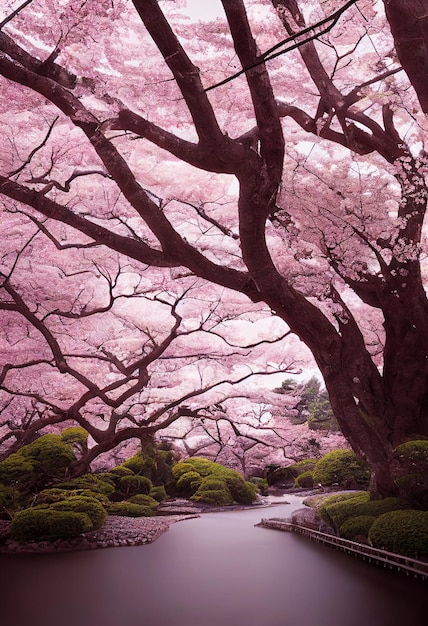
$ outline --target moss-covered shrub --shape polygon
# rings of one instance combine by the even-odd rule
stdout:
[[[80,513],[85,513],[90,518],[92,525],[91,531],[92,530],[100,528],[104,523],[107,517],[106,509],[103,506],[96,498],[92,498],[81,496],[71,496],[63,500],[49,504],[49,509],[57,511],[72,511]]]
[[[89,434],[83,427],[75,426],[77,427],[70,427],[63,430],[60,434],[61,439],[64,443],[69,444],[75,444],[79,449],[83,450],[87,449],[87,442]]]
[[[319,512],[322,518],[327,523],[337,530],[343,525],[345,521],[351,518],[363,515],[369,515],[377,518],[384,513],[391,511],[409,508],[408,503],[400,498],[391,497],[380,500],[371,500],[363,495],[359,495],[345,501],[324,505],[320,507]]]
[[[48,508],[28,508],[16,513],[12,521],[10,529],[10,534],[11,538],[19,542],[32,542],[47,541],[51,542],[60,539],[67,539],[76,537],[92,529],[92,521],[86,513],[70,511],[59,511]]]
[[[213,462],[203,458],[197,457],[193,457],[179,462],[173,467],[172,471],[173,475],[176,480],[184,473],[192,471],[196,472],[203,477],[207,476],[213,472],[213,465],[218,465]]]
[[[413,463],[415,468],[419,467],[422,464],[425,468],[428,467],[428,440],[412,440],[399,445],[394,452],[394,458],[401,459],[406,463]]]
[[[255,499],[258,492],[256,485],[244,479],[238,472],[220,466],[220,469],[216,470],[212,475],[221,477],[226,484],[234,501],[240,504],[250,505]]]
[[[225,506],[234,502],[242,504],[251,504],[257,496],[257,486],[245,480],[240,473],[212,461],[198,457],[194,457],[178,463],[174,466],[172,471],[176,481],[175,488],[178,495],[184,495],[196,501]],[[217,487],[213,487],[213,481],[205,481],[209,478],[217,479]],[[214,495],[214,491],[219,492]]]
[[[176,488],[180,495],[187,498],[192,496],[196,492],[200,485],[202,481],[202,476],[198,472],[194,471],[189,471],[181,474],[178,479],[176,483]]]
[[[91,474],[89,473],[57,484],[56,487],[63,489],[67,489],[71,490],[82,489],[88,490],[102,494],[109,497],[115,492],[115,488],[111,481],[102,474]]]
[[[399,491],[400,496],[408,500],[414,508],[428,509],[428,440],[413,440],[402,444],[395,449],[393,460],[391,466],[391,472]]]
[[[201,484],[195,494],[191,498],[192,501],[212,505],[221,506],[225,506],[233,504],[233,498],[226,483],[223,479],[213,476],[207,476],[202,480]]]
[[[113,515],[131,517],[148,517],[154,515],[153,509],[147,506],[136,504],[129,502],[116,502],[110,504],[108,508],[108,514]]]
[[[14,486],[23,493],[30,494],[65,477],[69,466],[76,460],[71,445],[64,443],[59,435],[48,434],[40,437],[31,443],[24,446],[17,452],[10,455],[0,463],[0,482],[7,486]]]
[[[122,492],[126,499],[135,495],[140,494],[144,494],[148,495],[153,485],[147,477],[138,475],[134,475],[128,476],[122,476],[119,481],[119,488]]]
[[[134,504],[137,504],[150,507],[150,508],[155,509],[159,506],[159,502],[155,499],[153,498],[149,495],[141,494],[137,494],[128,499],[127,501]]]
[[[35,466],[31,459],[26,458],[18,453],[13,453],[4,460],[0,462],[0,482],[6,486],[13,486],[22,487],[31,481],[31,479],[35,471]]]
[[[370,498],[369,492],[354,492],[347,494],[333,494],[332,496],[324,497],[320,496],[320,502],[316,507],[317,517],[323,520],[327,524],[333,528],[337,528],[346,520],[348,516],[344,515],[343,519],[337,520],[335,516],[336,510],[333,508],[331,516],[329,510],[337,504],[345,504],[345,511],[347,511],[347,504],[351,501],[359,504],[368,502]],[[341,513],[341,509],[339,509],[339,514]]]
[[[263,495],[267,495],[269,486],[268,482],[266,478],[255,477],[251,477],[249,481],[247,481],[255,485],[260,493]]]
[[[166,499],[167,497],[167,493],[165,488],[164,485],[159,485],[151,488],[149,495],[153,498],[158,502],[160,502]]]
[[[414,557],[428,557],[428,512],[416,510],[392,511],[384,514],[374,521],[369,532],[369,539],[373,546],[393,552]]]
[[[315,484],[320,484],[324,486],[337,485],[347,488],[361,488],[361,486],[367,486],[370,478],[370,474],[368,466],[366,462],[358,457],[353,451],[347,450],[335,450],[328,453],[319,460],[317,462],[313,470],[313,478]]]
[[[44,504],[49,504],[65,500],[71,497],[82,497],[96,500],[105,508],[110,502],[109,498],[103,494],[87,489],[62,489],[54,487],[50,489],[45,489],[39,492],[32,500],[33,507]]]
[[[175,452],[165,443],[150,442],[144,446],[144,449],[123,463],[122,467],[129,469],[135,474],[148,477],[153,484],[158,486],[163,485],[167,487],[173,482],[172,467],[175,461]]]
[[[317,463],[317,459],[312,458],[308,458],[297,462],[290,466],[288,468],[291,474],[295,478],[304,473],[308,471],[312,471]]]
[[[307,458],[309,459],[304,459],[286,467],[279,467],[270,469],[267,475],[268,485],[272,485],[280,483],[291,486],[295,483],[295,479],[302,474],[313,470],[318,460],[313,458]]]
[[[125,461],[122,466],[130,470],[135,474],[143,473],[146,461],[141,454],[136,454]]]
[[[311,471],[306,471],[301,474],[297,476],[294,483],[295,487],[308,488],[312,488],[314,485],[313,472]]]
[[[68,467],[76,458],[71,446],[62,441],[60,435],[52,434],[46,434],[33,441],[32,443],[22,447],[18,453],[33,463],[36,471],[40,475],[41,473],[50,477],[61,478]]]
[[[121,465],[113,467],[109,472],[105,473],[113,476],[113,478],[116,478],[124,476],[134,475],[134,472],[130,469],[129,468],[122,465]]]
[[[340,526],[339,533],[341,537],[351,540],[360,541],[367,541],[369,531],[376,518],[375,516],[365,515],[355,516],[347,520]]]
[[[35,498],[34,503],[36,505],[46,504],[50,504],[61,501],[68,498],[72,495],[76,495],[77,490],[72,490],[54,487],[55,488],[45,489],[39,492]]]
[[[290,470],[289,467],[277,467],[269,470],[267,476],[267,480],[269,485],[271,486],[279,484],[285,484],[285,485],[293,483],[294,479]]]
[[[13,513],[23,507],[26,499],[22,495],[19,490],[14,487],[0,484],[0,519],[4,519],[8,520],[11,519]]]

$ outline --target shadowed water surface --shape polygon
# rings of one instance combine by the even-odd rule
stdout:
[[[200,518],[178,523],[153,544],[139,547],[110,549],[47,555],[1,556],[0,626],[157,626],[403,626],[421,626],[427,624],[427,584],[399,574],[383,570],[293,534],[253,527],[263,517],[287,516],[295,506],[282,505],[268,509],[206,514]]]

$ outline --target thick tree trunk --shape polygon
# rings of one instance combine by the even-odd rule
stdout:
[[[428,115],[428,6],[426,0],[384,0],[386,14],[395,43],[396,50],[401,64],[408,76],[416,92],[423,111]]]

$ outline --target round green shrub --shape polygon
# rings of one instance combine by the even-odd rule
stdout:
[[[153,486],[151,481],[147,477],[133,474],[135,475],[130,475],[122,476],[119,480],[119,488],[126,496],[128,498],[139,493],[142,494],[148,494]]]
[[[193,495],[197,490],[202,482],[202,478],[200,474],[195,471],[188,471],[180,475],[176,483],[176,488],[180,494],[185,497],[189,497]]]
[[[153,498],[149,495],[143,494],[138,494],[129,498],[129,499],[126,501],[131,503],[136,504],[147,506],[154,509],[159,505],[159,502]]]
[[[366,462],[358,457],[353,451],[338,449],[330,452],[317,461],[313,471],[313,475],[314,483],[326,486],[336,484],[348,488],[354,488],[368,485],[370,474],[368,466]]]
[[[30,508],[17,512],[14,517],[10,529],[10,535],[13,540],[20,542],[32,542],[47,541],[51,542],[60,539],[67,539],[76,537],[92,529],[92,523],[88,515],[82,512],[66,511],[60,511],[49,509]]]
[[[18,454],[20,454],[32,462],[38,475],[42,473],[50,477],[63,477],[66,469],[76,459],[71,445],[64,443],[59,435],[53,434],[47,434],[41,436],[30,444],[22,447]]]
[[[244,480],[244,479],[239,473],[225,467],[223,472],[221,469],[217,475],[217,472],[211,475],[213,476],[221,476],[223,480],[226,484],[231,494],[234,501],[240,504],[251,504],[255,499],[258,491],[256,485]]]
[[[200,476],[205,477],[212,473],[215,468],[218,464],[203,458],[197,457],[193,457],[185,460],[176,464],[172,469],[173,476],[177,480],[181,474],[186,472],[193,471],[197,472]]]
[[[412,508],[428,508],[428,440],[414,440],[403,443],[394,450],[394,457],[391,466],[391,473],[394,480],[398,487],[400,496],[406,499],[412,504]]]
[[[14,487],[0,484],[0,519],[4,519],[9,520],[14,512],[19,509],[22,508],[26,500],[19,490]]]
[[[52,510],[61,511],[72,511],[86,514],[90,518],[92,525],[92,529],[98,529],[103,525],[107,517],[107,512],[100,502],[95,498],[91,498],[80,496],[69,496],[67,499],[50,504],[49,508]]]
[[[220,506],[225,506],[233,504],[233,498],[225,481],[220,478],[212,476],[207,476],[202,480],[201,484],[195,494],[190,498],[192,501]]]
[[[255,477],[251,477],[249,481],[252,484],[256,485],[259,491],[262,495],[267,495],[267,491],[269,486],[266,478]]]
[[[73,490],[80,489],[84,489],[103,494],[109,498],[115,492],[115,488],[111,481],[107,479],[104,479],[103,474],[91,474],[89,473],[57,484],[56,487],[63,489],[68,489]]]
[[[408,503],[400,498],[392,497],[386,498],[382,500],[373,500],[367,499],[362,496],[356,496],[345,501],[333,503],[324,507],[321,515],[325,521],[338,530],[345,521],[350,518],[362,515],[367,515],[377,517],[386,512],[409,508]]]
[[[412,440],[399,445],[394,452],[394,457],[403,461],[412,463],[416,466],[423,464],[425,468],[428,466],[428,440]]]
[[[314,486],[313,472],[311,471],[306,471],[296,477],[295,482],[295,487],[310,488]]]
[[[376,518],[375,516],[365,515],[355,516],[347,520],[340,526],[339,533],[341,537],[351,540],[356,540],[367,539],[369,531]]]
[[[294,481],[294,476],[293,476],[289,466],[287,467],[277,467],[269,471],[267,475],[267,479],[270,486],[280,483],[288,484]]]
[[[160,502],[166,499],[167,497],[167,493],[165,488],[164,485],[160,485],[156,486],[153,486],[150,491],[149,495],[153,498],[158,502]]]
[[[382,549],[404,555],[415,557],[428,557],[428,512],[416,510],[403,510],[385,513],[375,520],[369,532],[369,539],[373,546]]]
[[[287,467],[292,477],[296,478],[300,475],[308,471],[312,471],[317,463],[317,459],[312,458],[308,458],[297,462],[290,466]]]
[[[193,498],[197,501],[211,503],[224,505],[235,502],[243,504],[251,504],[257,496],[257,486],[245,480],[239,472],[225,467],[220,464],[202,458],[194,457],[178,463],[173,467],[172,471],[176,481],[175,487],[177,492],[182,495]],[[208,496],[203,495],[207,490],[223,492],[226,488],[224,495],[217,494],[215,498],[212,494]],[[216,483],[205,481],[209,479],[217,479]],[[218,486],[209,488],[205,485],[214,485]]]
[[[360,504],[368,502],[370,499],[370,494],[367,492],[354,492],[347,494],[334,494],[334,495],[322,498],[320,502],[316,507],[317,511],[317,516],[331,526],[335,526],[334,516],[335,510],[334,508],[330,517],[330,508],[336,504],[348,503],[350,501]],[[346,517],[341,521],[339,525],[347,519]],[[339,507],[339,514],[341,509]],[[347,509],[345,506],[345,512]]]
[[[134,475],[134,472],[130,469],[121,465],[112,468],[107,474],[111,474],[114,478],[130,475]]]
[[[199,490],[190,498],[192,501],[213,506],[228,506],[233,504],[233,499],[228,491],[225,491],[223,488],[218,490]]]
[[[56,488],[44,489],[38,493],[35,499],[35,505],[50,504],[61,501],[68,498],[72,495],[76,495],[76,491],[66,489]]]
[[[98,500],[104,507],[109,503],[109,499],[103,494],[87,489],[77,489],[73,490],[56,488],[46,489],[39,492],[36,496],[34,502],[35,505],[48,504],[64,500],[73,496],[79,496]]]
[[[113,515],[131,517],[148,517],[154,515],[153,509],[147,506],[136,504],[129,502],[116,502],[110,504],[108,508],[108,514]]]
[[[60,433],[60,437],[63,442],[69,444],[78,444],[82,449],[87,447],[87,442],[89,434],[83,427],[75,426],[77,427],[70,427],[65,429]]]
[[[145,465],[146,465],[146,461],[140,453],[138,453],[125,461],[122,465],[124,467],[131,470],[135,474],[144,473]]]
[[[0,462],[0,482],[6,486],[11,486],[16,485],[18,488],[30,482],[35,472],[35,466],[31,459],[26,458],[19,453],[13,453],[7,457],[7,458]]]

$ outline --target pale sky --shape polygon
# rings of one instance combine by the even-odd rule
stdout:
[[[198,19],[202,21],[207,21],[215,19],[220,16],[224,14],[223,9],[221,3],[217,0],[207,0],[203,1],[199,0],[187,0],[187,11],[191,13],[192,17]]]

